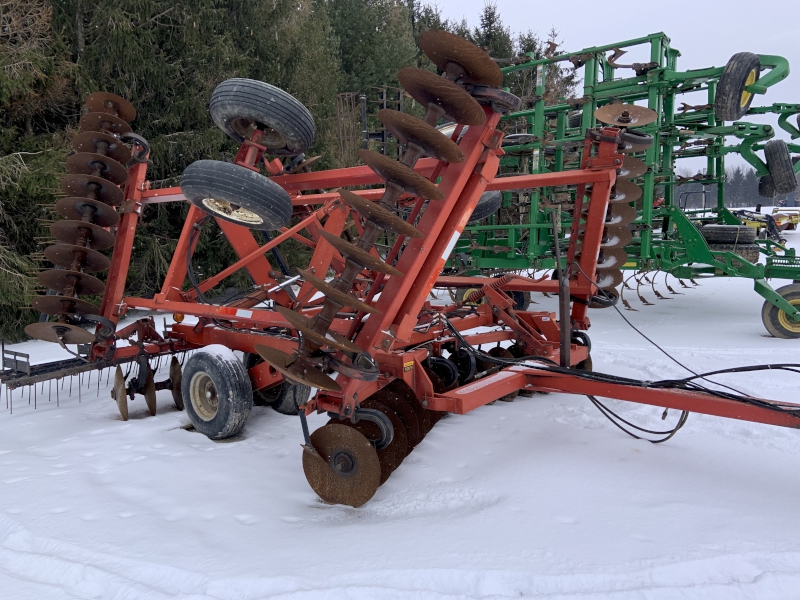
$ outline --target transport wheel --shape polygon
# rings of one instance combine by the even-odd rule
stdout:
[[[758,183],[758,195],[763,198],[772,199],[777,196],[777,192],[771,175],[767,174],[759,178]]]
[[[287,415],[295,415],[299,413],[298,407],[308,401],[311,391],[311,386],[286,380],[268,389],[253,390],[253,404],[261,406],[269,406],[279,413]],[[255,353],[246,353],[243,362],[247,370],[263,362],[260,356]]]
[[[797,189],[798,185],[796,177],[793,168],[791,156],[787,145],[785,141],[781,139],[772,139],[766,143],[764,151],[767,165],[776,194],[781,195],[791,193]]]
[[[709,242],[715,243],[746,244],[751,244],[756,238],[757,233],[755,229],[748,226],[724,225],[710,224],[702,227],[701,232],[704,238]]]
[[[500,208],[502,204],[502,192],[498,191],[489,191],[482,194],[468,221],[468,225],[474,224],[496,213]]]
[[[354,428],[338,423],[329,423],[313,432],[310,437],[311,447],[303,446],[303,467],[308,483],[323,501],[334,504],[340,504],[358,507],[370,500],[380,485],[381,468],[377,453],[371,442],[361,433]]]
[[[252,408],[253,398],[252,386],[243,364],[229,348],[216,344],[208,346],[192,355],[185,363],[182,379],[182,393],[187,413],[195,429],[210,438],[216,440],[229,438],[241,432]]]
[[[715,251],[723,251],[732,252],[740,256],[745,260],[753,264],[758,263],[760,254],[758,245],[754,244],[719,244],[715,243],[709,245],[710,250]],[[742,265],[734,265],[738,267]],[[735,263],[739,261],[734,261]]]
[[[189,165],[182,174],[180,186],[185,197],[194,205],[218,218],[253,229],[264,230],[275,230],[287,225],[292,213],[292,207],[289,195],[277,184],[260,174],[235,164],[210,160],[200,160]]]
[[[746,91],[747,87],[755,83],[760,78],[760,60],[757,54],[746,52],[734,54],[726,65],[717,85],[714,103],[715,116],[722,121],[734,121],[744,116],[749,108],[753,100],[753,94]]]
[[[787,314],[770,303],[765,300],[762,310],[762,320],[766,328],[770,334],[777,338],[792,339],[800,338],[800,323],[795,323],[790,320]],[[793,306],[800,308],[800,284],[791,284],[777,289],[776,292]]]
[[[265,132],[261,144],[266,146],[268,154],[283,156],[295,156],[305,152],[313,143],[315,132],[313,117],[303,104],[285,91],[263,82],[240,78],[233,78],[225,81],[218,85],[212,94],[209,107],[212,118],[217,126],[230,137],[238,142],[249,139],[256,128]]]

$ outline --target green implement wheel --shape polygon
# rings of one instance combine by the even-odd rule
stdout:
[[[753,95],[745,89],[759,80],[760,72],[760,59],[758,55],[746,52],[733,55],[726,65],[717,85],[714,103],[715,116],[722,121],[735,121],[744,116],[752,103]]]
[[[778,308],[766,300],[762,309],[762,320],[769,333],[775,337],[787,339],[793,339],[800,338],[800,322],[795,322],[790,319],[786,312]],[[777,289],[776,292],[790,304],[796,307],[800,310],[800,284],[791,284]]]

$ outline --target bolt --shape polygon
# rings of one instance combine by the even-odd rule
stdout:
[[[428,406],[428,402],[427,400],[423,400],[422,403],[423,406]]]

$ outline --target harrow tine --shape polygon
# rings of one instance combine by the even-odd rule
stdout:
[[[100,383],[102,375],[102,370],[98,373],[97,382],[97,393],[96,397],[99,398]]]
[[[665,273],[665,280],[664,282],[666,286],[670,293],[678,295],[685,295],[683,294],[675,291],[668,283],[668,279],[669,273]]]
[[[652,306],[653,304],[648,301],[640,292],[640,288],[642,284],[642,279],[637,278],[637,287],[636,289],[637,295],[642,303],[646,306]],[[643,273],[642,276],[644,278],[646,274]]]
[[[670,298],[663,296],[655,287],[656,277],[657,273],[653,277],[651,283],[651,287],[654,293],[658,299],[663,300],[669,300]]]
[[[700,286],[700,284],[696,282],[693,278],[690,278],[691,283],[696,286]]]
[[[638,311],[638,309],[633,308],[629,302],[624,298],[624,293],[625,289],[633,289],[627,285],[627,281],[631,279],[635,275],[630,275],[628,279],[623,282],[623,286],[620,289],[620,298],[626,310],[633,311]]]

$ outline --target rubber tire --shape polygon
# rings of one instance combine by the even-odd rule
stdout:
[[[501,191],[489,191],[482,194],[469,219],[467,224],[472,225],[496,213],[501,207],[503,198]]]
[[[793,168],[792,159],[787,145],[785,141],[781,139],[772,139],[766,143],[764,151],[766,162],[776,194],[782,195],[791,193],[797,189],[798,183]]]
[[[714,100],[714,109],[716,118],[723,121],[735,121],[744,116],[752,103],[755,95],[751,95],[745,106],[741,106],[741,99],[746,87],[746,81],[751,71],[756,70],[756,82],[760,76],[760,60],[757,54],[742,52],[732,56],[726,65],[718,82]]]
[[[758,263],[760,254],[758,245],[754,244],[708,244],[711,251],[725,251],[732,252],[740,256],[747,261],[754,264]]]
[[[581,127],[582,121],[582,111],[577,112],[568,116],[568,128],[576,128]]]
[[[209,110],[214,123],[231,138],[240,143],[244,140],[245,131],[240,121],[255,122],[275,130],[284,138],[285,144],[281,147],[275,147],[265,142],[268,154],[279,156],[295,156],[306,152],[313,143],[315,134],[315,127],[312,115],[304,105],[285,91],[266,83],[249,79],[235,78],[224,81],[217,86],[211,96]]]
[[[200,160],[189,165],[182,174],[180,185],[182,192],[189,202],[206,212],[224,220],[253,229],[269,231],[279,229],[287,224],[292,214],[291,200],[287,192],[276,183],[258,173],[232,163],[209,160]],[[254,213],[262,219],[262,223],[252,223],[229,217],[223,212],[214,211],[202,202],[210,198],[228,202],[242,207]]]
[[[777,195],[772,176],[768,174],[763,176],[759,178],[758,183],[758,196],[768,199],[774,199]]]
[[[311,393],[311,387],[304,384],[284,381],[268,389],[253,390],[253,404],[259,406],[269,406],[279,413],[289,415],[295,415],[299,413],[298,406],[308,401]],[[247,370],[263,362],[260,356],[255,353],[244,353],[243,364]]]
[[[242,362],[229,348],[218,344],[214,344],[192,354],[185,363],[182,380],[182,393],[187,414],[196,430],[213,440],[227,439],[239,433],[244,426],[253,406],[253,392],[250,380]],[[203,371],[211,380],[217,392],[218,403],[217,412],[211,420],[205,420],[199,416],[191,395],[191,389],[194,376]]]
[[[762,310],[762,320],[768,332],[775,337],[785,339],[796,339],[800,338],[800,331],[794,332],[786,329],[779,321],[779,316],[784,312],[765,300]],[[800,284],[790,284],[777,289],[776,292],[785,299],[790,302],[795,301],[800,302]]]
[[[710,243],[739,244],[752,244],[756,238],[756,230],[750,226],[724,225],[711,224],[702,227],[701,232],[704,238]]]
[[[514,303],[512,307],[515,311],[527,311],[531,303],[530,293],[522,291],[509,291],[505,293]]]

